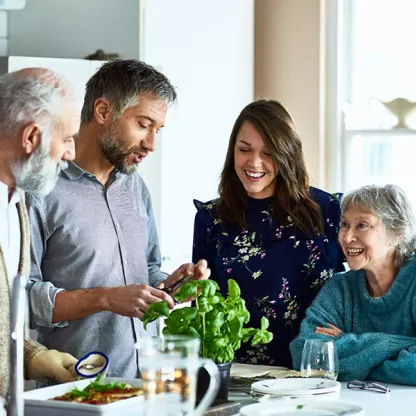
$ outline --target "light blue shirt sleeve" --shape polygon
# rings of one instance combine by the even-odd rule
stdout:
[[[30,220],[31,234],[31,264],[30,277],[28,281],[28,290],[30,317],[30,325],[33,330],[39,327],[45,327],[51,329],[58,327],[64,327],[68,325],[68,321],[52,323],[53,311],[55,304],[56,295],[65,289],[55,287],[51,282],[44,282],[41,268],[41,264],[49,232],[47,222],[43,217],[35,202],[27,195],[27,203]]]

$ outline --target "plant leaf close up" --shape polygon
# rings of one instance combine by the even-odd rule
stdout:
[[[170,311],[166,302],[158,302],[150,305],[149,310],[141,317],[145,327],[148,323],[162,316],[166,318],[163,333],[173,335],[187,335],[201,339],[200,355],[204,358],[209,358],[218,364],[233,361],[235,353],[241,346],[242,342],[249,342],[253,345],[269,343],[273,338],[273,334],[268,330],[269,322],[266,317],[261,317],[260,328],[246,327],[250,320],[250,314],[246,307],[245,302],[241,297],[241,291],[235,279],[228,279],[228,292],[226,298],[221,294],[219,285],[215,281],[209,280],[194,280],[187,283],[175,294],[175,299],[181,302],[190,298],[195,298],[194,306],[184,307]]]

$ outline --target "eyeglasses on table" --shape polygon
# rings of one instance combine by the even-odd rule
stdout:
[[[378,382],[366,381],[357,380],[347,381],[347,388],[350,389],[368,390],[380,393],[386,393],[390,392],[390,388],[388,386]]]

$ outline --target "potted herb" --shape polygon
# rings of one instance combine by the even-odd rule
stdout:
[[[183,302],[190,298],[194,298],[194,306],[185,307],[170,311],[166,302],[159,302],[151,304],[148,310],[142,318],[145,329],[148,323],[162,316],[166,317],[163,335],[185,335],[197,337],[201,339],[200,356],[214,361],[219,367],[222,385],[218,394],[218,398],[227,400],[228,396],[228,388],[230,368],[236,352],[241,346],[241,342],[249,342],[253,345],[269,343],[273,339],[273,334],[267,330],[269,323],[267,317],[262,317],[260,329],[245,326],[249,321],[250,315],[241,296],[240,288],[234,279],[228,279],[228,297],[223,296],[217,283],[211,280],[197,280],[188,282],[174,296],[177,301]]]

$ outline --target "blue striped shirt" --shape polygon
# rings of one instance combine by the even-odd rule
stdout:
[[[140,319],[121,316],[111,312],[103,312],[68,322],[51,323],[56,294],[60,291],[102,287],[114,287],[132,284],[149,284],[154,287],[167,278],[166,274],[160,271],[161,260],[157,234],[150,195],[140,174],[126,175],[119,172],[113,172],[106,187],[91,174],[83,170],[70,161],[69,168],[62,172],[54,190],[46,197],[27,196],[27,203],[31,226],[31,270],[29,282],[29,295],[32,327],[37,329],[40,342],[49,348],[67,352],[79,358],[91,351],[101,351],[110,356],[109,376],[138,377],[138,357],[133,345],[143,337],[156,335],[156,324],[149,325],[146,332]]]

